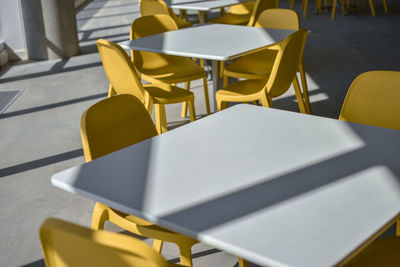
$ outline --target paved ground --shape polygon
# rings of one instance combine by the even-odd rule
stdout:
[[[52,187],[50,183],[51,174],[83,162],[79,131],[80,116],[84,110],[97,101],[105,97],[108,83],[103,71],[99,57],[96,52],[95,41],[100,38],[118,41],[127,39],[131,22],[139,13],[137,1],[127,0],[94,0],[79,11],[77,15],[78,26],[82,55],[65,60],[20,63],[0,71],[0,91],[23,89],[23,93],[0,117],[0,266],[43,266],[37,231],[40,223],[50,215],[89,226],[93,202]],[[381,4],[376,0],[377,17],[371,17],[368,9],[363,5],[360,11],[348,16],[338,15],[336,21],[331,21],[327,11],[318,16],[314,15],[310,6],[309,18],[302,20],[302,25],[311,31],[307,44],[304,58],[311,96],[312,111],[316,115],[337,118],[347,90],[351,82],[358,74],[370,70],[399,70],[400,54],[400,4],[391,2],[390,14],[384,14]],[[195,266],[234,266],[237,262],[235,257],[201,244],[194,247]],[[274,107],[297,111],[297,105],[291,92],[274,101]],[[179,116],[180,107],[175,104],[167,108],[167,118],[171,127],[185,123]],[[196,82],[194,86],[197,113],[201,117],[205,112],[200,82]],[[165,248],[165,255],[169,260],[177,257],[177,250],[172,245]],[[288,7],[287,2],[283,2],[280,7]],[[107,229],[118,230],[108,224]]]

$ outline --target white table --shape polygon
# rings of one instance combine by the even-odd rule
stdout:
[[[166,0],[167,5],[171,8],[180,10],[185,11],[187,10],[198,11],[199,15],[200,23],[207,21],[207,19],[202,17],[204,16],[203,15],[210,11],[214,9],[227,7],[230,6],[238,4],[243,2],[252,1],[250,0]]]
[[[262,265],[275,266],[331,266],[341,262],[356,249],[368,243],[379,232],[387,227],[400,212],[400,131],[344,122],[331,119],[247,105],[238,105],[93,161],[61,172],[52,177],[53,185],[103,203],[120,210],[152,221],[162,226],[195,238],[207,244]]]
[[[171,55],[198,58],[212,60],[213,83],[214,97],[216,92],[219,88],[219,71],[218,62],[229,60],[254,52],[281,41],[295,31],[291,30],[271,29],[233,25],[217,24],[206,24],[182,29],[175,31],[171,31],[138,39],[117,43],[125,49],[153,52]],[[215,111],[215,101],[213,101]]]
[[[168,0],[164,1],[166,2],[168,6],[174,9],[186,10],[201,11],[207,12],[212,10],[213,9],[221,8],[230,6],[245,2],[251,1],[253,0]]]

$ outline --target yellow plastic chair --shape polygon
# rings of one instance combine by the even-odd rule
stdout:
[[[247,25],[248,26],[254,26],[260,15],[263,11],[273,8],[278,8],[279,0],[257,0],[253,11],[251,15],[250,19]]]
[[[400,130],[400,107],[399,103],[400,95],[400,72],[394,71],[371,71],[359,75],[353,82],[350,87],[346,96],[339,118],[341,120],[394,129]]]
[[[370,8],[372,17],[373,16],[376,16],[375,8],[374,7],[373,0],[368,0],[368,4]],[[336,10],[337,0],[333,0],[333,5],[331,19],[334,20],[335,18]],[[382,0],[383,5],[385,13],[388,13],[388,7],[387,0]],[[341,1],[342,9],[342,14],[346,13],[345,12],[345,5],[344,0],[339,0]],[[346,3],[347,8],[346,8],[348,12],[350,9],[350,2],[354,3],[354,0],[347,0],[347,5]],[[360,1],[358,1],[358,9],[360,8],[359,3],[360,5]]]
[[[162,14],[171,16],[177,25],[179,29],[184,28],[186,28],[192,26],[193,24],[188,21],[184,20],[177,16],[171,8],[169,8],[167,4],[162,0],[139,0],[141,16],[145,16],[158,14]]]
[[[239,25],[246,25],[249,21],[253,11],[256,4],[256,1],[248,1],[250,2],[246,2],[231,6],[226,13],[219,17],[215,19],[208,21],[211,23],[226,24]]]
[[[228,24],[254,26],[255,22],[260,14],[265,10],[271,8],[277,8],[279,0],[255,0],[257,1],[246,2],[232,6],[229,8],[228,12],[220,17],[210,21],[210,23]]]
[[[184,266],[171,263],[167,261],[153,249],[144,242],[133,237],[106,231],[97,231],[58,219],[52,218],[48,218],[41,225],[39,232],[45,263],[47,267],[63,267],[80,266],[93,267],[108,267],[112,266],[127,267],[139,266],[160,267]]]
[[[391,267],[396,267],[400,266],[400,237],[396,236],[392,236],[388,237],[385,237],[375,241],[363,250],[348,262],[341,266],[345,267],[374,267],[378,266]]]
[[[190,120],[194,121],[195,119],[194,94],[187,90],[182,89],[172,85],[166,84],[148,84],[142,85],[140,80],[128,56],[122,48],[114,43],[101,39],[97,41],[98,48],[102,61],[105,72],[110,82],[109,97],[113,96],[115,93],[120,94],[130,94],[135,96],[143,102],[151,115],[154,104],[155,109],[157,132],[162,133],[167,131],[165,108],[165,104],[188,103],[190,112]]]
[[[303,18],[305,18],[307,17],[307,13],[308,9],[309,0],[302,0],[301,7],[301,8],[303,11]],[[319,15],[322,11],[322,0],[316,0],[316,8]],[[290,0],[290,9],[293,10],[294,8],[295,0]],[[326,1],[328,0],[324,0]],[[344,14],[344,11],[343,12]]]
[[[185,89],[189,90],[191,81],[199,79],[203,80],[204,91],[207,115],[210,115],[210,106],[208,94],[207,75],[203,67],[199,66],[190,58],[160,54],[151,52],[135,51],[131,50],[131,58],[134,65],[141,75],[144,80],[155,83],[172,84],[185,83]],[[131,40],[169,31],[177,30],[178,28],[173,19],[169,16],[161,14],[155,14],[157,15],[145,16],[136,19],[132,24],[130,35]],[[185,102],[182,109],[182,117],[186,117],[186,113],[187,107]]]
[[[300,89],[296,74],[301,59],[305,44],[307,34],[307,30],[301,30],[292,34],[285,39],[280,47],[274,63],[269,71],[268,70],[269,75],[267,79],[258,79],[242,80],[229,85],[221,90],[217,91],[216,96],[217,106],[218,110],[226,108],[227,102],[254,102],[258,103],[258,100],[261,100],[263,107],[272,107],[272,99],[281,95],[287,91],[292,83],[293,83],[300,111],[307,114],[304,99],[304,97]]]
[[[225,65],[222,72],[224,79],[224,86],[228,86],[228,77],[251,79],[264,79],[268,76],[279,50],[280,44],[277,44],[261,51],[244,56],[228,65]],[[289,9],[272,8],[263,11],[258,18],[254,26],[257,27],[293,30],[300,30],[300,23],[299,18],[296,12]],[[306,109],[306,113],[310,114],[311,110],[310,105],[303,60],[301,59],[298,69],[300,75]]]
[[[400,97],[400,72],[394,71],[369,71],[361,74],[354,80],[349,89],[344,102],[339,118],[340,120],[399,130],[400,130],[400,106],[397,101]],[[400,237],[399,218],[397,224],[397,236],[390,236],[382,238],[373,242],[343,265],[347,267],[400,266]]]
[[[142,141],[157,135],[157,132],[147,111],[139,99],[131,95],[118,95],[101,101],[93,105],[82,115],[81,124],[81,138],[86,162],[89,162],[97,158]],[[198,242],[191,238],[181,235],[158,226],[138,217],[124,213],[97,202],[95,205],[92,218],[92,229],[98,230],[103,229],[106,221],[109,221],[128,231],[136,234],[154,239],[153,247],[160,253],[162,249],[163,241],[175,243],[180,248],[180,259],[181,263],[191,267],[192,264],[191,247]]]

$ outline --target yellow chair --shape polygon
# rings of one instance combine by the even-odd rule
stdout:
[[[228,65],[225,65],[222,71],[224,79],[224,86],[228,86],[228,77],[251,79],[263,79],[269,75],[269,72],[273,65],[279,49],[280,44],[277,44],[261,51],[244,56]],[[254,26],[257,27],[271,28],[293,30],[300,30],[300,23],[298,15],[295,11],[288,9],[271,8],[263,11],[258,18]],[[299,69],[301,81],[306,109],[306,113],[310,114],[311,110],[310,106],[303,60],[301,58]]]
[[[167,132],[165,108],[165,104],[183,103],[182,102],[188,103],[190,112],[190,120],[193,121],[195,120],[194,96],[192,92],[167,84],[148,84],[142,85],[140,80],[128,56],[122,48],[114,43],[101,39],[97,41],[98,48],[102,61],[105,72],[110,82],[109,97],[113,96],[115,93],[120,94],[130,94],[135,96],[141,100],[145,105],[149,113],[152,114],[153,105],[155,106],[155,110],[157,130],[160,133]]]
[[[255,22],[262,11],[270,8],[274,8],[278,7],[278,0],[258,0],[254,1],[246,2],[232,6],[229,8],[228,12],[220,17],[210,21],[210,23],[228,24],[254,26]]]
[[[274,8],[278,8],[279,0],[257,0],[253,11],[251,15],[250,19],[247,25],[248,26],[254,26],[259,17],[262,12],[268,9]]]
[[[250,2],[245,2],[235,5],[231,6],[226,13],[219,17],[215,19],[210,20],[209,22],[212,23],[225,24],[242,25],[246,25],[249,21],[253,11],[256,4],[256,1],[248,1]]]
[[[368,0],[369,8],[370,6],[371,14],[372,16],[376,16],[375,8],[374,7],[373,0]],[[334,20],[336,11],[337,0],[333,0],[332,8],[332,12],[331,19]],[[388,7],[387,0],[382,0],[385,13],[388,13]],[[347,8],[346,8],[348,12],[350,8],[350,2],[354,3],[354,0],[347,0],[347,5],[346,3]],[[342,8],[342,12],[344,15],[345,11],[345,5],[344,0],[339,0],[341,1]],[[359,3],[360,5],[360,1],[358,1],[358,8],[360,8]]]
[[[199,79],[203,80],[204,91],[207,115],[210,115],[210,106],[208,94],[207,75],[203,67],[199,66],[190,58],[176,56],[166,55],[150,52],[135,51],[131,50],[131,58],[134,65],[145,81],[156,83],[171,84],[186,83],[185,89],[189,90],[191,81]],[[132,24],[130,35],[131,40],[169,31],[177,30],[178,28],[173,19],[169,16],[161,14],[156,14],[156,15],[140,17],[135,20]],[[185,117],[187,108],[186,103],[184,103],[182,110],[182,117]]]
[[[301,7],[301,8],[303,11],[303,18],[305,18],[307,17],[307,13],[308,9],[309,0],[302,0]],[[322,0],[316,0],[316,8],[319,15],[322,11]],[[294,9],[295,0],[290,0],[290,9]],[[344,10],[343,8],[343,12],[344,14]],[[325,0],[326,3],[327,0]],[[343,1],[345,0],[340,0]]]
[[[343,267],[374,267],[378,266],[391,267],[396,267],[400,266],[400,237],[396,236],[392,236],[388,237],[385,237],[375,241],[368,246],[348,262],[341,266]]]
[[[353,82],[349,89],[342,108],[339,119],[342,120],[382,127],[400,130],[400,107],[399,103],[400,95],[400,72],[394,71],[371,71],[359,75]]]
[[[339,118],[340,120],[399,130],[400,130],[400,106],[397,101],[400,97],[400,72],[394,71],[369,71],[361,74],[354,80],[349,89],[344,102]],[[397,224],[397,236],[390,236],[382,238],[373,242],[343,265],[347,267],[392,266],[400,266],[400,236],[399,218]]]
[[[147,111],[139,99],[131,95],[118,95],[101,101],[93,105],[82,115],[81,124],[81,138],[86,162],[89,162],[97,158],[142,141],[157,135],[157,132]],[[135,216],[124,213],[97,202],[94,208],[92,219],[92,229],[98,230],[104,228],[104,225],[107,220],[132,233],[154,239],[153,247],[160,253],[164,241],[175,243],[180,248],[180,258],[181,264],[192,266],[191,247],[199,241],[195,240],[168,230]]]
[[[268,107],[272,107],[272,98],[280,96],[287,91],[292,83],[293,83],[300,111],[305,114],[306,112],[304,97],[300,89],[296,74],[301,59],[305,44],[307,34],[307,30],[301,30],[292,34],[285,39],[280,47],[274,63],[269,71],[268,70],[269,75],[267,79],[260,79],[242,80],[229,85],[222,89],[216,92],[216,98],[218,111],[226,107],[227,102],[254,102],[258,103],[258,100],[261,100],[263,106]]]
[[[70,266],[103,267],[115,266],[124,267],[142,266],[157,267],[164,267],[183,266],[170,263],[161,256],[144,242],[133,237],[106,231],[97,231],[58,219],[52,218],[48,218],[42,224],[39,231],[43,255],[47,267],[72,267]]]
[[[141,16],[145,16],[158,14],[162,14],[171,16],[177,25],[179,29],[184,28],[186,28],[192,26],[193,24],[188,21],[184,20],[177,16],[171,8],[169,8],[167,4],[162,0],[139,0]]]

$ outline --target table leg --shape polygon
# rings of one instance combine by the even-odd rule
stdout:
[[[215,96],[218,89],[219,91],[220,87],[220,73],[219,75],[220,67],[220,62],[216,60],[212,60],[212,71],[213,89],[212,98],[213,108],[212,112],[216,112],[217,108],[216,105],[216,101]]]

